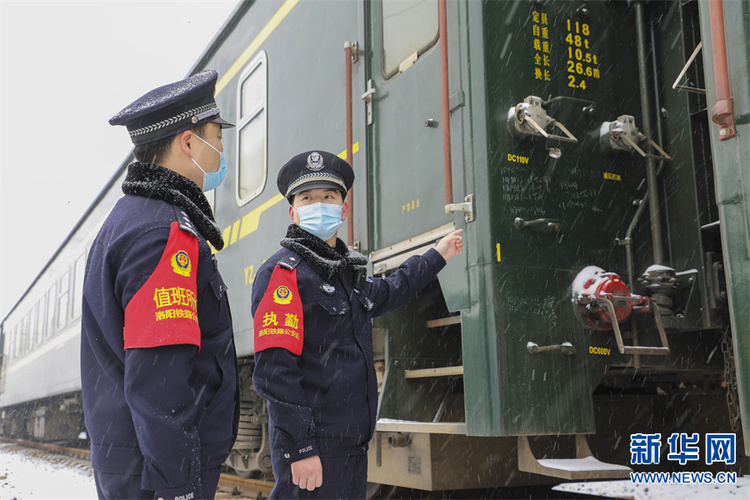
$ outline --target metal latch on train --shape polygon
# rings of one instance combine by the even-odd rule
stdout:
[[[465,197],[465,202],[461,203],[455,203],[449,204],[445,206],[445,213],[448,215],[458,212],[464,212],[465,216],[465,222],[472,222],[475,218],[474,213],[473,194]]]
[[[541,98],[534,96],[527,96],[522,103],[510,108],[508,115],[508,126],[511,133],[517,137],[523,138],[529,136],[539,136],[549,139],[555,139],[566,142],[578,143],[578,140],[563,124],[549,116],[543,107]],[[566,135],[558,135],[550,133],[555,126]]]
[[[376,91],[373,80],[369,79],[367,83],[367,88],[366,92],[362,94],[361,99],[365,101],[366,105],[367,125],[372,125],[373,121],[373,108],[372,103],[373,97]]]
[[[620,354],[628,354],[669,355],[670,351],[659,308],[655,302],[651,301],[648,297],[632,294],[627,286],[616,273],[606,272],[597,266],[590,266],[583,269],[574,280],[572,288],[572,300],[578,307],[579,316],[588,327],[601,331],[613,330]],[[628,346],[624,345],[622,334],[619,327],[619,323],[626,321],[634,311],[653,312],[662,347],[636,346]]]
[[[652,140],[639,131],[635,124],[635,120],[633,116],[629,115],[621,115],[615,121],[607,122],[603,122],[600,128],[600,142],[603,147],[618,151],[626,151],[631,153],[635,150],[645,158],[651,158],[662,160],[670,161],[671,157],[658,145]],[[638,143],[648,143],[661,154],[655,155],[645,152],[639,147]]]
[[[516,217],[514,220],[514,226],[520,230],[527,229],[533,231],[552,234],[556,235],[560,233],[562,228],[562,221],[555,219],[545,218],[541,218],[528,221],[520,217]]]

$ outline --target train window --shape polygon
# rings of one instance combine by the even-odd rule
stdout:
[[[28,340],[29,334],[29,319],[30,313],[23,316],[18,326],[18,338],[19,356],[23,356],[29,349],[29,344]]]
[[[73,319],[77,319],[81,316],[82,306],[82,292],[85,269],[86,261],[86,254],[84,253],[77,258],[74,265],[73,296]]]
[[[384,78],[390,78],[399,72],[399,68],[402,63],[410,59],[414,60],[431,47],[437,42],[439,35],[437,2],[433,0],[385,0],[381,2],[382,22],[382,70]]]
[[[24,352],[22,338],[22,333],[20,323],[15,330],[15,356],[17,359],[23,356]]]
[[[11,328],[9,336],[10,342],[9,340],[10,350],[9,354],[12,359],[16,359],[20,356],[19,349],[18,335],[19,325],[17,324]]]
[[[46,336],[48,337],[52,335],[54,331],[55,325],[55,303],[57,286],[55,282],[50,288],[47,293],[48,312],[47,315],[47,326],[45,332]]]
[[[10,331],[8,336],[7,345],[7,349],[6,351],[9,358],[9,361],[15,359],[17,356],[17,327],[13,327]]]
[[[56,323],[56,328],[61,329],[67,325],[69,302],[70,274],[68,270],[58,281],[58,291],[56,313],[57,320]]]
[[[27,352],[32,350],[34,346],[34,342],[35,338],[33,328],[33,319],[35,315],[35,305],[26,315],[23,320],[23,324],[24,336],[26,343],[26,350]]]
[[[36,310],[34,330],[35,334],[35,344],[39,345],[45,337],[45,332],[47,324],[47,296],[45,295],[38,300]]]
[[[243,205],[261,193],[265,184],[267,173],[267,121],[266,117],[267,87],[266,53],[261,51],[242,73],[238,87],[237,148],[238,146],[237,189],[237,205]]]

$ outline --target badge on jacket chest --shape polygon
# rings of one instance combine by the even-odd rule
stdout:
[[[186,251],[179,251],[172,256],[171,263],[174,272],[182,276],[189,277],[191,272],[191,261],[189,256]]]
[[[290,304],[293,298],[293,294],[289,287],[284,285],[277,287],[273,294],[273,301],[278,304],[286,305]]]

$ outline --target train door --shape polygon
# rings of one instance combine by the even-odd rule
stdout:
[[[457,227],[465,227],[465,216],[446,214],[443,144],[444,124],[442,117],[441,56],[438,2],[434,0],[385,1],[367,3],[368,53],[368,78],[365,89],[369,144],[371,259],[374,275],[387,274],[410,256],[425,252],[430,244]],[[368,473],[371,482],[430,489],[447,489],[468,484],[454,474],[435,473],[441,479],[431,482],[430,475],[414,470],[413,463],[433,464],[435,460],[420,443],[432,439],[434,429],[425,424],[440,423],[454,439],[452,445],[468,451],[469,445],[456,436],[465,434],[462,372],[462,316],[457,312],[469,309],[467,252],[453,261],[406,306],[374,320],[375,367],[383,376],[378,409],[377,435],[373,442]],[[458,41],[454,38],[449,52],[453,141],[453,202],[463,202],[466,195],[462,170],[461,125],[465,115],[458,109],[463,81],[459,74]],[[460,8],[458,2],[448,2],[451,6],[447,17],[449,38],[457,31]],[[395,432],[414,437],[413,445],[381,445]],[[399,421],[398,430],[388,426],[391,421]]]
[[[368,103],[367,117],[371,140],[372,205],[370,217],[372,228],[372,250],[377,250],[401,242],[450,222],[452,218],[445,215],[443,193],[440,82],[440,66],[438,40],[438,7],[435,1],[416,0],[399,2],[368,2],[370,75],[365,96]]]

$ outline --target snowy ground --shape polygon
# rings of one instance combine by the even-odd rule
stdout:
[[[52,462],[36,455],[34,451],[24,450],[13,444],[0,443],[0,499],[6,500],[43,499],[86,499],[97,500],[96,489],[91,469],[84,461],[66,460],[60,463]]]
[[[602,497],[622,499],[644,500],[750,500],[750,476],[737,477],[736,484],[719,485],[715,484],[634,484],[629,480],[615,481],[598,481],[582,483],[568,483],[557,486],[553,490],[588,495],[598,495]]]
[[[49,499],[66,499],[97,500],[96,490],[90,464],[83,460],[63,458],[59,462],[40,457],[40,452],[21,448],[13,444],[0,443],[0,500]],[[733,485],[700,485],[674,484],[670,485],[634,484],[628,480],[561,484],[553,489],[558,491],[581,494],[581,498],[588,498],[587,494],[602,497],[639,500],[746,500],[750,499],[750,476],[737,477],[737,483]],[[218,498],[230,498],[221,494]]]

